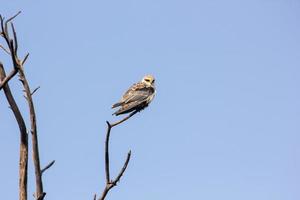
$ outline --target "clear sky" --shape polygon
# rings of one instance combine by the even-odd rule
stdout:
[[[111,115],[110,107],[132,83],[139,81],[146,74],[152,74],[156,77],[157,95],[150,107],[120,126],[112,130],[111,145],[112,175],[116,174],[122,165],[128,150],[132,149],[132,157],[128,169],[118,186],[113,189],[107,198],[111,200],[124,199],[140,200],[167,199],[178,200],[187,199],[226,200],[300,200],[300,92],[300,2],[296,0],[260,0],[242,1],[232,0],[180,1],[176,0],[144,1],[136,0],[114,1],[87,0],[83,1],[34,1],[0,0],[0,14],[11,16],[21,9],[22,13],[15,21],[19,39],[20,55],[31,54],[25,68],[32,88],[42,86],[34,97],[38,120],[38,127],[42,167],[55,158],[56,163],[44,176],[44,188],[47,193],[46,200],[70,199],[75,200],[92,199],[94,193],[101,194],[105,182],[103,149],[106,125],[105,120],[113,121],[119,119]],[[19,134],[17,125],[2,92],[0,96],[0,199],[18,199],[18,157]],[[25,100],[22,96],[22,85],[14,78],[10,84],[24,115],[28,114]],[[29,199],[33,199],[34,185],[33,167],[30,155]],[[0,58],[9,72],[10,63],[7,56],[1,51]]]

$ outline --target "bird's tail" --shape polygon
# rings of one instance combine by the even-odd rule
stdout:
[[[121,114],[125,114],[126,113],[131,112],[131,110],[123,109],[125,108],[120,108],[120,109],[113,113],[112,115],[116,115],[117,116]]]

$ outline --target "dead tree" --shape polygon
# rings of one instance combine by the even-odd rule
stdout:
[[[20,148],[19,171],[19,200],[27,200],[27,186],[28,164],[28,136],[26,124],[23,117],[13,96],[8,83],[16,75],[18,75],[23,87],[24,95],[28,105],[30,118],[30,134],[32,141],[32,154],[35,171],[35,177],[36,191],[34,195],[36,200],[43,200],[46,194],[44,191],[42,177],[43,173],[53,165],[55,161],[54,160],[47,165],[42,170],[40,164],[37,128],[36,115],[32,95],[40,88],[38,87],[32,91],[31,90],[24,71],[24,65],[29,55],[28,53],[22,60],[18,56],[18,43],[16,31],[12,21],[16,17],[22,12],[18,12],[16,15],[6,20],[0,14],[0,35],[4,40],[7,48],[3,45],[0,44],[0,48],[6,52],[11,58],[13,67],[10,73],[7,76],[3,65],[0,60],[0,91],[3,90],[7,100],[12,110],[18,124],[20,132]],[[123,119],[114,123],[107,122],[107,128],[105,144],[105,163],[106,185],[101,195],[97,200],[104,200],[109,192],[120,180],[127,168],[131,155],[131,151],[128,152],[126,159],[118,175],[113,179],[111,179],[110,172],[109,149],[109,142],[111,130],[114,127],[126,121],[139,111],[134,111]],[[96,194],[93,199],[97,199]],[[10,36],[11,32],[13,36]]]
[[[5,70],[3,65],[0,61],[0,90],[4,90],[5,95],[12,110],[14,114],[20,130],[20,152],[19,175],[19,200],[27,200],[27,181],[28,159],[28,135],[26,125],[23,118],[21,113],[14,99],[9,87],[8,83],[17,73],[23,86],[24,96],[28,104],[29,109],[30,121],[30,130],[32,142],[32,153],[35,172],[36,191],[34,197],[35,195],[36,200],[43,200],[46,194],[43,189],[42,174],[46,170],[54,164],[54,160],[50,163],[43,169],[41,169],[40,164],[37,130],[36,117],[34,105],[32,97],[39,87],[38,87],[32,91],[31,90],[24,71],[24,64],[27,59],[29,55],[28,53],[21,61],[18,56],[18,43],[16,31],[12,22],[15,17],[21,13],[19,11],[17,14],[10,18],[6,20],[0,15],[1,30],[0,35],[4,40],[7,46],[7,48],[1,44],[0,46],[11,58],[13,66],[12,71],[6,76]],[[10,35],[10,30],[14,36],[11,39]]]
[[[106,180],[106,184],[103,190],[102,194],[98,199],[99,200],[104,200],[106,197],[108,193],[113,187],[117,185],[124,173],[127,168],[128,164],[130,160],[131,154],[131,149],[128,153],[125,161],[119,173],[116,177],[115,179],[111,179],[110,172],[109,150],[109,142],[111,130],[114,127],[124,122],[130,118],[138,112],[139,111],[135,111],[133,112],[121,120],[114,123],[109,123],[111,122],[106,121],[107,125],[107,129],[105,143],[105,170]],[[96,194],[95,196],[94,194],[94,200],[96,200],[97,198]]]

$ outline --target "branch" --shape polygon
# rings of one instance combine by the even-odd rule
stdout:
[[[127,155],[126,161],[125,162],[121,170],[118,175],[115,179],[115,180],[112,181],[112,184],[114,185],[118,184],[116,183],[119,182],[121,177],[122,177],[127,167],[130,160],[131,154],[131,150],[130,150]]]
[[[31,92],[29,84],[26,78],[24,70],[23,65],[28,57],[28,53],[22,61],[19,59],[17,54],[18,46],[17,34],[14,26],[11,22],[15,17],[22,12],[18,12],[17,14],[5,21],[2,16],[0,16],[1,28],[1,36],[5,39],[6,43],[9,48],[10,55],[13,63],[14,69],[17,72],[11,73],[13,74],[18,72],[21,83],[22,82],[25,94],[29,109],[32,140],[32,145],[33,159],[35,171],[36,190],[35,197],[38,200],[43,200],[46,194],[43,191],[42,175],[42,171],[40,165],[38,142],[37,132],[36,117],[34,105],[32,95],[35,91]],[[13,32],[13,38],[10,38],[8,28],[8,24],[11,24],[12,34]],[[4,84],[5,85],[9,79],[8,78]]]
[[[30,114],[31,130],[32,138],[33,158],[34,166],[35,170],[36,186],[36,195],[35,195],[37,200],[43,200],[45,193],[43,192],[42,171],[40,165],[39,151],[38,142],[37,132],[36,117],[35,110],[32,97],[32,92],[31,92],[29,84],[27,80],[22,66],[20,67],[19,68],[19,75],[25,91],[26,98],[28,105]]]
[[[24,64],[28,58],[29,57],[29,53],[27,53],[22,62],[22,65],[24,65]]]
[[[39,85],[38,87],[34,89],[31,93],[31,96],[33,96],[33,95],[40,87]]]
[[[117,177],[113,180],[110,179],[110,173],[109,150],[109,141],[111,130],[113,127],[118,125],[124,122],[130,118],[138,112],[139,111],[134,111],[123,119],[111,124],[107,121],[106,120],[107,126],[107,130],[105,144],[105,167],[106,181],[106,185],[101,196],[97,199],[100,200],[104,200],[109,191],[115,186],[117,185],[117,182],[119,182],[124,173],[127,168],[128,164],[130,160],[131,155],[131,151],[128,152],[127,156],[122,168],[119,173]],[[94,198],[95,200],[96,196],[94,196]]]
[[[14,53],[17,58],[18,43],[17,36],[13,23],[11,23],[11,28],[13,32],[14,40],[13,40],[15,43]]]
[[[120,124],[124,122],[133,116],[138,112],[140,111],[138,110],[137,110],[133,112],[121,120],[111,124],[111,127],[113,127]]]
[[[11,28],[13,33],[14,39],[11,39],[9,35],[8,29],[8,25],[14,18],[18,16],[21,12],[19,11],[17,14],[5,21],[4,22],[4,18],[1,16],[0,15],[1,31],[1,35],[4,39],[5,40],[7,45],[9,48],[9,52],[11,56],[14,67],[17,69],[20,67],[19,60],[17,56],[18,43],[15,29],[12,23],[11,24]]]
[[[52,166],[55,162],[55,160],[52,161],[41,170],[41,172],[42,174]]]
[[[13,34],[13,39],[10,38],[8,30],[8,23],[11,21],[21,13],[21,11],[20,11],[12,17],[5,21],[3,17],[0,14],[0,21],[1,29],[0,36],[3,37],[7,44],[9,48],[9,50],[8,50],[4,47],[1,44],[0,46],[3,50],[11,56],[13,62],[14,68],[7,77],[3,78],[3,79],[0,84],[0,91],[6,83],[14,76],[16,75],[20,67],[19,60],[17,56],[18,43],[17,39],[17,35],[13,24],[11,22],[11,27]]]
[[[4,92],[7,100],[12,110],[18,124],[20,132],[20,148],[19,169],[19,199],[22,200],[27,200],[27,182],[28,160],[28,136],[26,126],[24,120],[20,111],[15,101],[8,84],[4,84],[3,87]],[[3,81],[6,77],[4,68],[1,62],[0,63],[0,79],[3,84]]]
[[[6,25],[8,23],[18,16],[21,12],[22,11],[18,11],[18,13],[17,13],[6,21]]]
[[[105,167],[106,179],[106,183],[107,185],[110,181],[110,172],[109,163],[110,165],[109,160],[109,144],[110,132],[112,127],[108,121],[106,121],[107,125],[107,131],[105,143]]]
[[[11,27],[13,31],[14,39],[15,40],[10,39],[10,37],[7,28],[7,24],[12,20],[18,15],[20,14],[20,10],[17,14],[5,21],[4,22],[4,18],[0,15],[1,33],[1,37],[3,37],[7,44],[9,48],[9,50],[7,50],[4,46],[0,45],[0,49],[1,48],[12,57],[13,62],[14,66],[14,69],[10,72],[8,76],[3,79],[0,84],[0,91],[6,83],[13,77],[17,74],[19,66],[17,66],[17,52],[18,44],[17,39],[16,32],[14,28],[13,24],[11,24]],[[14,45],[15,43],[15,47]]]
[[[8,50],[4,47],[1,45],[0,44],[0,48],[4,50],[9,56],[10,54],[9,50]],[[1,35],[2,35],[2,34],[1,33]]]
[[[7,77],[6,75],[2,81],[1,79],[0,86],[0,90],[2,90],[2,88],[6,85],[8,81],[12,79],[17,73],[17,70],[14,68],[9,74]],[[2,63],[0,61],[0,63],[2,66],[3,67]]]

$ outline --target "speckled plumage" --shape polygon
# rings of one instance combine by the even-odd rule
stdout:
[[[114,113],[112,114],[118,115],[128,113],[134,111],[139,111],[147,107],[154,97],[155,95],[155,86],[154,84],[155,80],[153,76],[149,75],[147,75],[139,82],[132,85],[125,93],[122,97],[121,100],[113,105],[112,108],[115,108],[120,106],[121,108]]]

